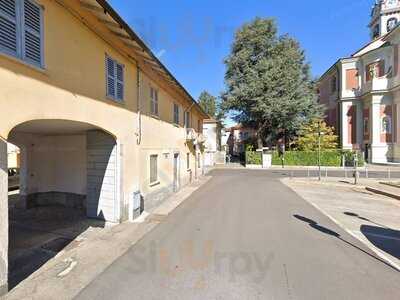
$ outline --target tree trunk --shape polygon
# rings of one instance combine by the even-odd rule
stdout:
[[[259,130],[257,133],[257,143],[258,149],[262,149],[264,145],[263,146],[263,141],[261,132]]]

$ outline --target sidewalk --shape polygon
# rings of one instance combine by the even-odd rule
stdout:
[[[124,223],[100,230],[88,230],[79,236],[53,259],[48,261],[44,266],[34,273],[4,297],[6,300],[33,299],[43,300],[52,299],[56,300],[65,299],[72,299],[86,286],[118,258],[153,229],[176,208],[186,200],[189,196],[210,179],[210,177],[204,176],[197,181],[186,187],[166,200],[145,218],[140,218],[134,223]]]
[[[365,190],[365,185],[372,185],[372,180],[362,180],[361,185],[355,186],[336,179],[330,179],[319,182],[315,180],[299,179],[283,179],[282,181],[304,199],[326,215],[336,223],[375,252],[378,258],[383,260],[399,270],[400,270],[400,201],[394,199],[369,192]]]

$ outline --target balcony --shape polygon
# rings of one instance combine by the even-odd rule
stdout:
[[[197,134],[195,130],[192,128],[186,128],[185,135],[185,137],[186,141],[190,142],[194,142],[197,138]]]

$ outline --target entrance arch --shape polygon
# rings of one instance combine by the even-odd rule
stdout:
[[[120,177],[121,162],[119,158],[118,143],[116,137],[102,128],[91,124],[71,120],[49,119],[40,119],[25,122],[17,125],[9,133],[7,140],[0,140],[0,220],[1,233],[0,238],[0,287],[5,282],[11,288],[46,262],[52,256],[42,255],[38,258],[27,259],[26,253],[37,253],[50,247],[59,251],[89,226],[104,227],[105,222],[120,222]],[[10,211],[11,224],[10,228],[11,236],[8,235],[7,216],[9,202],[7,184],[7,156],[2,154],[7,152],[7,141],[20,148],[20,197]],[[22,249],[16,234],[30,227],[29,249]],[[20,273],[20,262],[25,262],[24,272]],[[23,215],[22,224],[18,224],[20,215]],[[97,221],[86,221],[85,216]],[[54,229],[57,237],[52,236]],[[22,236],[26,236],[27,232],[22,232]],[[35,260],[33,266],[28,265]],[[8,289],[5,284],[2,289]],[[37,216],[36,220],[29,219]],[[24,223],[27,218],[29,223]],[[22,258],[20,253],[24,253]]]
[[[18,125],[11,130],[8,137],[8,141],[18,146],[21,150],[20,192],[22,205],[28,208],[40,205],[56,204],[85,209],[88,217],[100,219],[111,222],[119,222],[118,192],[119,188],[119,163],[117,153],[117,138],[103,129],[91,124],[68,120],[44,119],[46,120],[31,120]]]

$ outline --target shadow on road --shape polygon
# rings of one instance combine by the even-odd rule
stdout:
[[[392,256],[400,260],[400,231],[392,229],[379,227],[375,226],[366,225],[362,225],[360,229],[364,235],[373,245]]]
[[[381,250],[398,259],[400,259],[400,231],[390,228],[387,226],[376,222],[352,212],[344,212],[345,215],[357,218],[364,221],[365,221],[378,226],[365,225],[361,225],[360,230],[363,235],[375,246]]]
[[[336,238],[357,250],[382,263],[394,270],[398,272],[400,272],[397,268],[393,267],[393,266],[382,259],[374,255],[373,255],[354,244],[342,238],[340,234],[330,229],[320,225],[315,221],[313,220],[300,215],[295,214],[293,217],[303,222],[308,223],[308,225],[314,229],[319,231],[320,232]],[[371,227],[373,226],[368,226]]]

